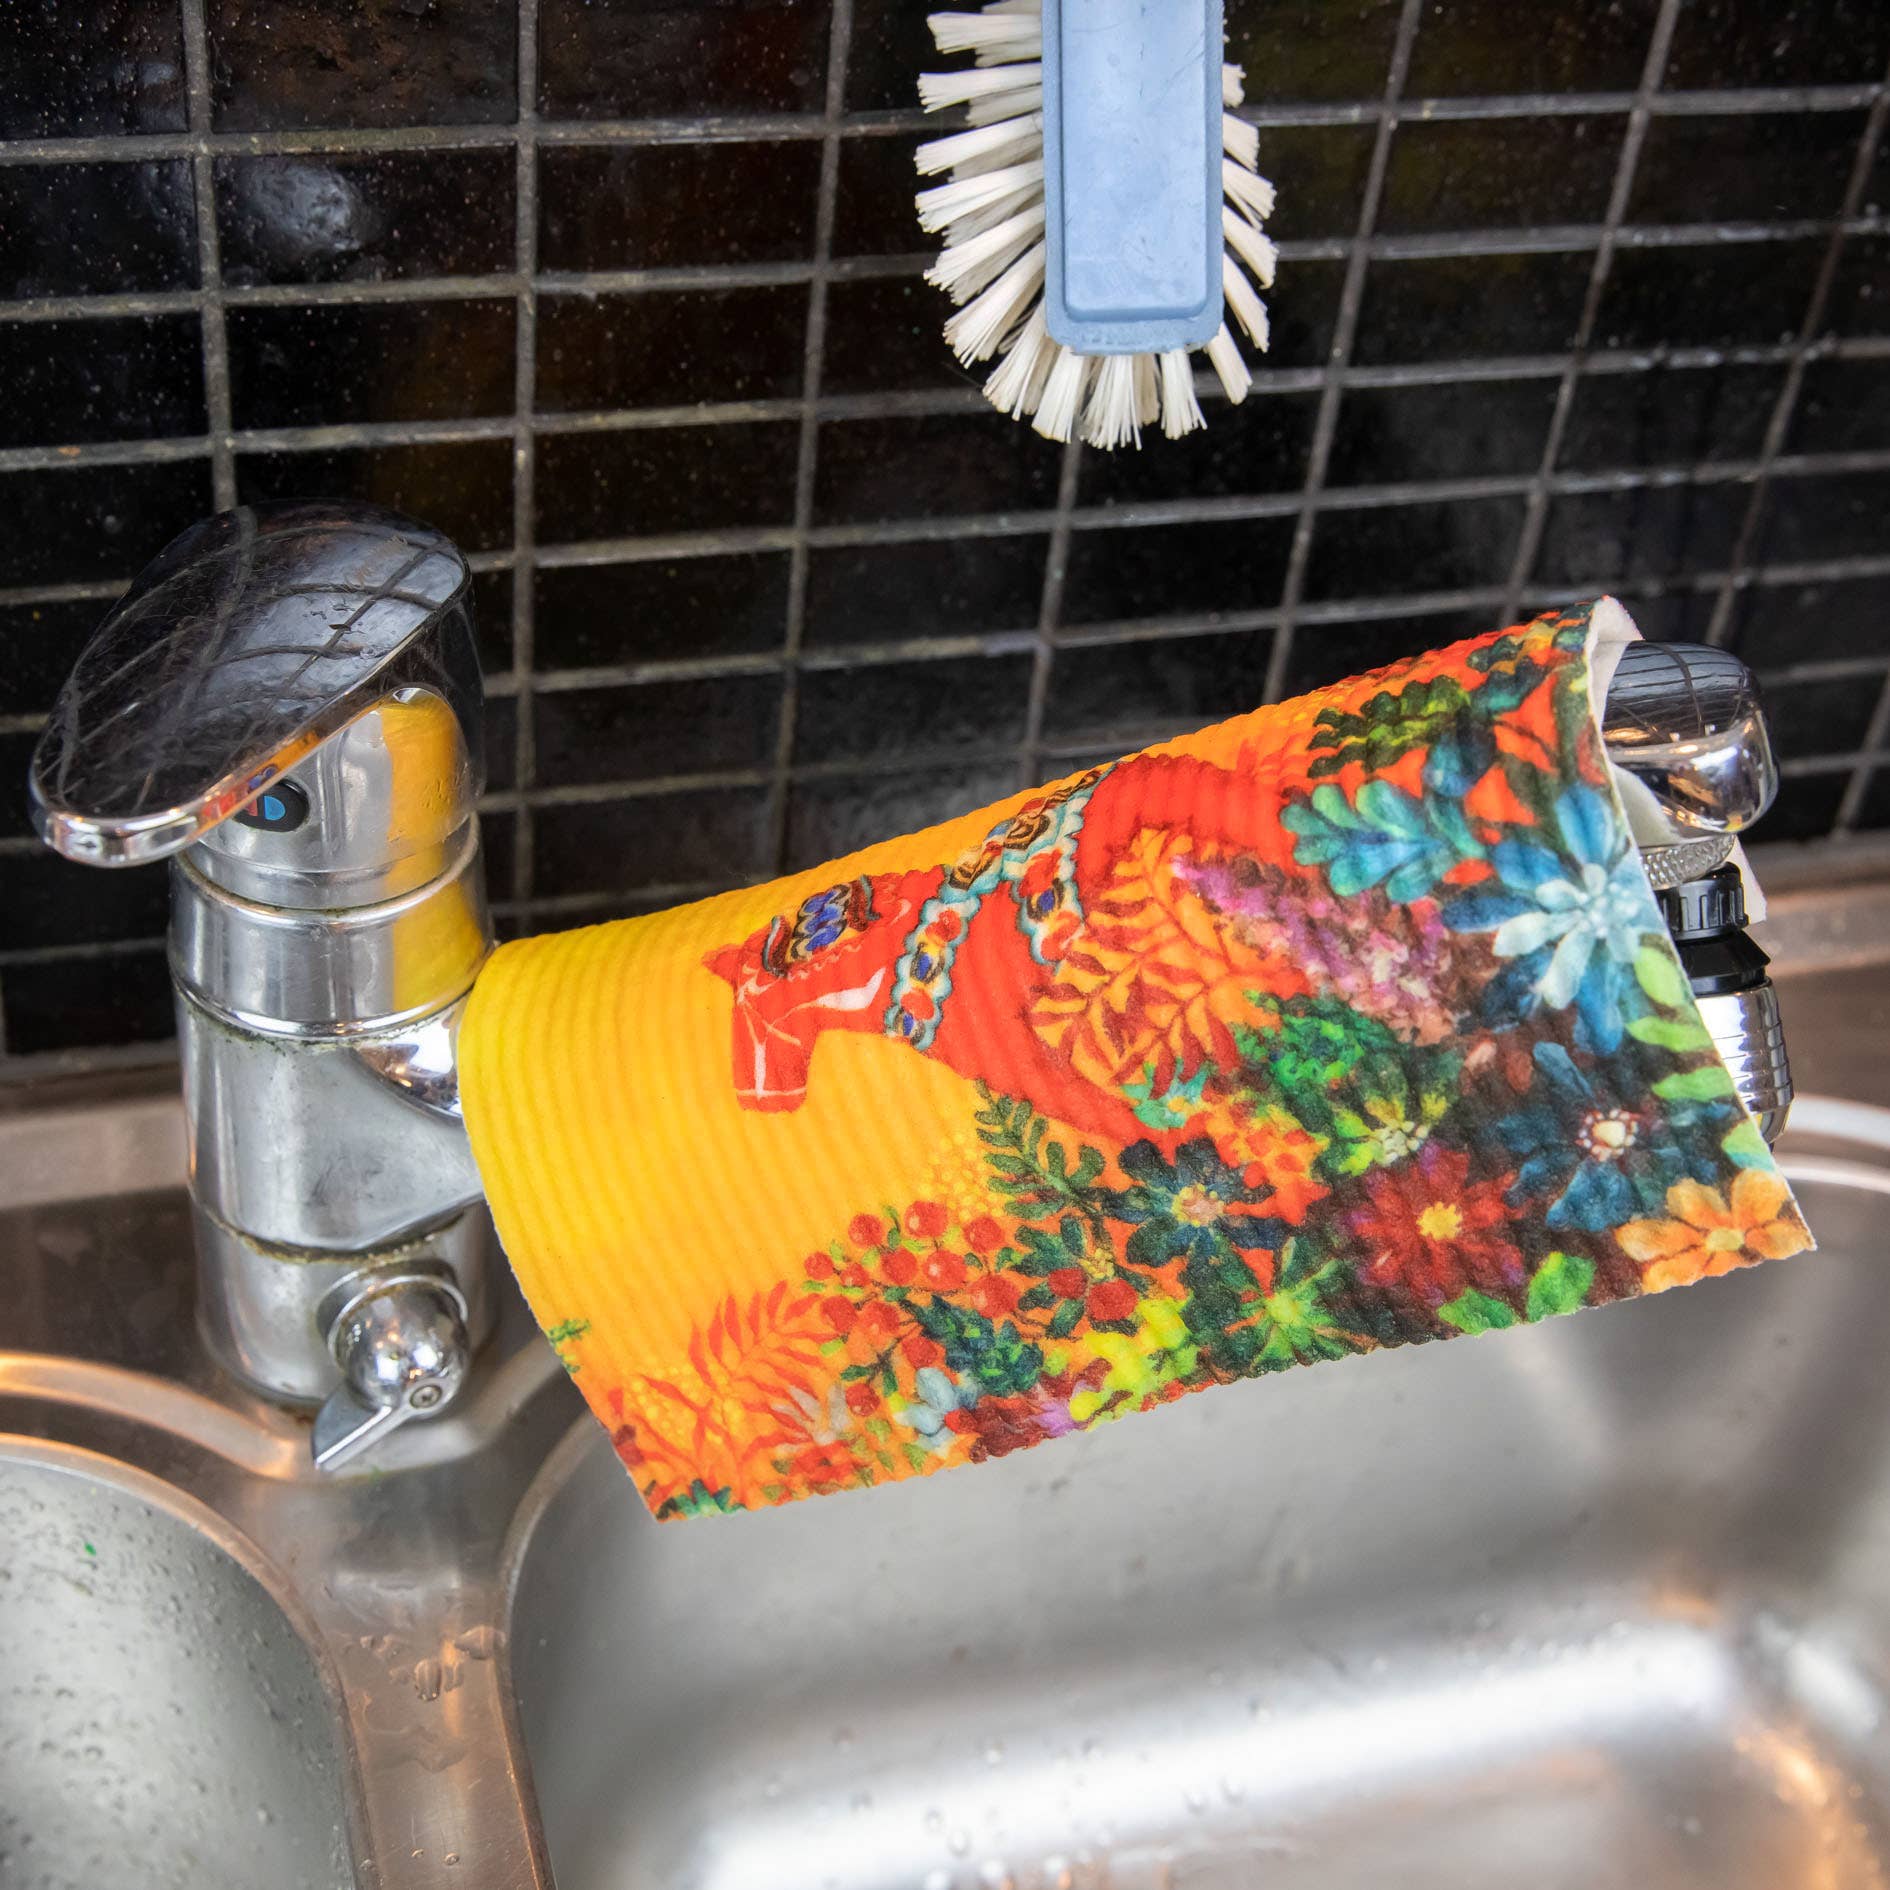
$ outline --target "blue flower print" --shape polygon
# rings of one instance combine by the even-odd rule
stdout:
[[[1491,1010],[1510,1017],[1541,1005],[1553,1010],[1578,1009],[1577,1042],[1603,1054],[1619,1048],[1626,1024],[1622,1000],[1634,988],[1630,969],[1643,936],[1659,924],[1644,872],[1605,795],[1580,783],[1562,792],[1555,811],[1562,852],[1529,841],[1507,840],[1489,850],[1496,881],[1459,894],[1444,906],[1445,921],[1456,931],[1492,931],[1494,953],[1510,964],[1488,989]]]
[[[1534,1051],[1536,1079],[1523,1105],[1496,1123],[1497,1137],[1512,1154],[1525,1158],[1505,1199],[1512,1208],[1556,1192],[1545,1217],[1548,1227],[1598,1232],[1659,1209],[1671,1184],[1688,1176],[1707,1181],[1713,1174],[1712,1144],[1698,1135],[1705,1113],[1732,1117],[1726,1104],[1686,1105],[1682,1122],[1651,1098],[1635,1110],[1599,1093],[1562,1044],[1542,1043]]]

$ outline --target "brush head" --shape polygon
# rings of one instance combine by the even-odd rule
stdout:
[[[1227,398],[1238,405],[1252,380],[1227,316],[1258,350],[1267,348],[1268,321],[1260,290],[1271,287],[1278,255],[1262,227],[1273,206],[1273,187],[1257,173],[1259,133],[1232,113],[1242,98],[1240,70],[1219,63],[1220,0],[1173,0],[1172,11],[1135,0],[994,0],[979,11],[933,14],[929,22],[941,52],[972,53],[972,66],[920,78],[926,109],[963,108],[970,127],[919,148],[919,175],[948,178],[917,196],[922,227],[946,240],[928,278],[961,305],[946,327],[947,340],[965,365],[997,359],[984,390],[994,405],[1055,441],[1080,436],[1099,448],[1140,443],[1143,428],[1157,423],[1173,438],[1203,426],[1190,351],[1200,348]]]

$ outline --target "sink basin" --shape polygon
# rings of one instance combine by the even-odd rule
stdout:
[[[85,1890],[130,1881],[153,1890],[332,1890],[357,1882],[347,1859],[342,1769],[328,1696],[307,1643],[250,1568],[243,1548],[208,1516],[153,1481],[87,1452],[11,1438],[0,1446],[0,1883],[12,1890]]]
[[[1890,1313],[1882,1241],[1890,1178],[1828,1162],[1801,1194],[1824,1253],[1522,1331],[1236,1386],[981,1469],[731,1521],[653,1525],[599,1433],[577,1431],[541,1476],[516,1544],[510,1656],[553,1867],[561,1890],[999,1890],[1182,1890],[1613,1886],[1879,1886],[1890,1814],[1890,1579]]]

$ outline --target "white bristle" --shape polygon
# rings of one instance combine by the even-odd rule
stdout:
[[[1224,193],[1255,224],[1263,222],[1272,215],[1275,207],[1275,194],[1270,181],[1225,158],[1222,167]]]
[[[1024,418],[1036,412],[1053,360],[1056,345],[1049,340],[1044,307],[1040,300],[998,366],[985,383],[984,394],[995,408],[1013,418]]]
[[[1253,378],[1227,326],[1223,324],[1213,339],[1207,344],[1206,353],[1226,395],[1231,404],[1241,405],[1250,390]]]
[[[1040,240],[994,282],[946,322],[945,337],[960,362],[967,365],[990,357],[1024,317],[1033,299],[1042,294],[1047,246]]]
[[[1223,230],[1228,245],[1252,273],[1262,288],[1270,289],[1274,283],[1279,253],[1272,240],[1229,207],[1223,207]]]
[[[923,230],[936,234],[965,219],[1002,207],[1006,216],[1026,206],[1033,193],[1041,195],[1043,187],[1043,165],[1040,159],[967,178],[955,177],[951,182],[919,194],[916,201]]]
[[[917,169],[922,176],[934,176],[950,169],[965,176],[1005,167],[1034,156],[1041,162],[1043,131],[1041,114],[1029,114],[922,143],[916,154]]]
[[[1160,417],[1161,406],[1158,361],[1156,355],[1144,353],[1133,356],[1136,417],[1140,426],[1154,425]]]
[[[983,64],[998,59],[1020,59],[1040,57],[1042,44],[1040,17],[1021,13],[945,13],[929,15],[927,22],[940,53],[973,52]]]
[[[1229,114],[1223,114],[1223,148],[1228,157],[1249,171],[1257,169],[1259,150],[1259,134],[1257,128]]]
[[[933,267],[926,272],[926,279],[952,296],[955,302],[963,303],[996,280],[1030,245],[1044,235],[1045,209],[1041,201],[990,230],[984,231],[964,242],[948,244]]]
[[[1042,79],[1042,0],[990,0],[980,10],[933,13],[927,20],[941,53],[972,55],[973,65],[919,78],[920,99],[928,111],[962,106],[968,128],[921,144],[916,161],[920,177],[947,179],[916,197],[921,227],[946,240],[927,278],[960,305],[945,325],[946,340],[962,364],[998,358],[983,387],[990,404],[1013,418],[1030,418],[1040,435],[1065,443],[1075,436],[1104,449],[1140,443],[1142,430],[1157,424],[1174,440],[1204,426],[1190,350],[1087,357],[1056,342],[1049,334],[1043,289],[1047,262]],[[1261,134],[1234,113],[1245,97],[1241,68],[1222,65],[1223,291],[1230,316],[1204,350],[1229,402],[1240,404],[1253,382],[1234,332],[1235,325],[1264,351],[1268,340],[1267,310],[1255,285],[1272,287],[1278,251],[1261,227],[1274,208],[1273,186],[1257,174]]]
[[[1265,353],[1269,346],[1270,327],[1264,305],[1233,258],[1224,254],[1222,275],[1226,302],[1243,330],[1258,349]]]
[[[1064,443],[1069,442],[1083,400],[1089,375],[1097,365],[1096,357],[1084,357],[1056,343],[1055,358],[1037,406],[1034,427],[1041,436]]]
[[[1041,64],[1037,62],[984,69],[976,68],[955,69],[944,73],[920,75],[918,86],[922,104],[928,112],[955,105],[986,106],[999,99],[1008,101],[1000,116],[1011,116],[1014,108],[1007,104],[1011,94],[1021,98],[1034,93],[1031,109],[1041,102]]]
[[[1082,417],[1082,437],[1086,443],[1109,451],[1132,442],[1139,444],[1140,426],[1135,388],[1134,355],[1104,356],[1097,367]]]
[[[1178,439],[1206,425],[1196,394],[1190,357],[1186,349],[1173,349],[1159,356],[1161,415],[1163,432],[1169,439]]]

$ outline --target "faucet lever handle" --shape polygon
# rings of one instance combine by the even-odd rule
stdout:
[[[458,752],[446,796],[457,825],[470,813],[482,780],[480,677],[467,604],[468,566],[450,540],[431,528],[372,507],[317,503],[238,508],[201,522],[173,541],[141,574],[85,646],[59,695],[32,763],[30,791],[34,824],[47,843],[70,859],[106,866],[135,864],[177,852],[236,814],[327,740],[385,699],[437,698],[458,725]],[[290,792],[257,817],[259,827],[296,818],[306,799]],[[319,872],[325,861],[318,849],[302,866]],[[338,832],[331,843],[347,854],[351,838]]]

